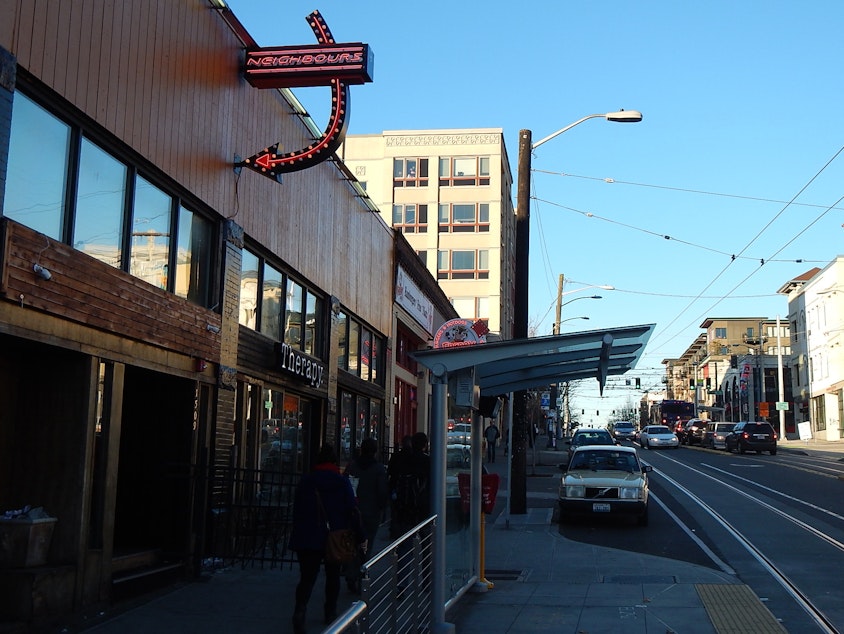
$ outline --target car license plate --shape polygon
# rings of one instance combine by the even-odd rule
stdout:
[[[765,434],[755,434],[755,437],[758,439],[767,439],[767,435]]]
[[[593,503],[593,512],[610,512],[611,508],[609,503]]]

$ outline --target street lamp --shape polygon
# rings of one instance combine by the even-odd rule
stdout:
[[[577,320],[587,320],[591,319],[587,316],[581,316],[579,317],[572,317],[564,319],[560,322],[560,324],[564,323],[568,321]]]
[[[528,129],[520,129],[518,161],[517,194],[515,280],[513,338],[525,340],[528,336],[528,283],[530,224],[530,186],[531,152],[539,146],[589,119],[603,117],[608,121],[634,123],[643,120],[640,111],[622,111],[588,115],[532,144],[532,132]],[[512,483],[509,502],[511,514],[527,514],[526,467],[526,447],[528,435],[528,423],[526,416],[525,391],[519,391],[513,399],[513,438],[511,459]]]

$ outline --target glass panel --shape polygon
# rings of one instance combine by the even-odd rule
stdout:
[[[316,353],[317,347],[317,336],[318,332],[317,327],[320,322],[319,319],[321,312],[319,309],[320,305],[319,298],[311,293],[306,293],[305,334],[304,351],[313,356],[320,356]]]
[[[405,209],[405,224],[413,224],[416,222],[415,205],[407,205]]]
[[[406,162],[406,174],[407,178],[417,178],[417,163],[415,159],[407,159]]]
[[[439,177],[446,178],[450,176],[450,158],[439,158]]]
[[[372,399],[370,402],[370,410],[369,414],[370,426],[370,437],[377,440],[379,437],[380,423],[381,401]]]
[[[480,157],[479,161],[480,163],[480,175],[485,176],[489,176],[490,172],[490,157]]]
[[[341,397],[341,407],[340,452],[341,462],[347,462],[352,459],[351,449],[354,435],[353,430],[355,417],[354,402],[354,398],[349,392],[342,392]]]
[[[419,178],[428,178],[428,159],[419,159]]]
[[[453,204],[453,223],[459,223],[474,224],[475,220],[475,204]]]
[[[242,253],[240,289],[239,323],[252,329],[256,329],[257,297],[258,271],[259,261],[257,256],[245,250]]]
[[[360,375],[362,379],[369,381],[370,377],[371,341],[372,336],[371,331],[363,328],[361,338],[361,371]]]
[[[489,254],[488,250],[480,250],[478,253],[478,270],[489,270]]]
[[[130,273],[135,276],[163,289],[168,289],[169,275],[168,268],[170,241],[172,198],[143,178],[138,176],[135,183],[130,258]]]
[[[382,348],[381,343],[381,338],[373,334],[371,342],[370,365],[371,381],[380,385],[380,376],[381,360],[379,355]]]
[[[285,323],[284,342],[295,348],[301,348],[302,333],[301,328],[303,306],[303,287],[292,280],[288,280],[286,297],[287,301],[285,315]]]
[[[474,251],[452,251],[452,261],[451,270],[474,270]]]
[[[489,203],[481,203],[479,206],[479,223],[489,223]]]
[[[449,223],[450,219],[450,204],[439,204],[439,224],[445,224]]]
[[[348,357],[347,334],[347,315],[343,312],[338,312],[335,327],[337,331],[337,347],[336,354],[338,361],[338,368],[348,370]]]
[[[299,473],[303,472],[303,458],[304,440],[303,417],[300,399],[292,394],[285,394],[283,400],[284,406],[282,419],[281,442],[282,465],[284,470]]]
[[[283,285],[281,272],[270,266],[265,264],[263,270],[263,286],[261,306],[261,321],[260,332],[275,340],[279,340],[280,336],[279,324],[282,312],[282,299]]]
[[[212,251],[212,224],[201,216],[190,211],[181,206],[179,213],[175,293],[201,306],[208,306],[210,294]]]
[[[402,159],[394,159],[393,170],[393,174],[394,178],[402,178],[404,174],[404,168]]]
[[[3,215],[57,240],[63,240],[62,230],[64,213],[68,155],[71,135],[70,128],[19,92],[14,97],[11,126],[8,165]]]
[[[419,205],[418,218],[418,224],[427,224],[427,205],[423,204],[424,205]]]
[[[477,161],[475,157],[469,158],[454,158],[454,177],[476,176],[477,165]]]
[[[478,308],[476,317],[481,318],[487,318],[490,316],[489,307],[489,297],[483,296],[485,297],[478,297]]]
[[[369,417],[369,400],[362,396],[358,395],[356,399],[358,408],[357,413],[357,427],[354,448],[356,455],[363,438],[368,437]]]
[[[442,250],[437,252],[437,260],[438,264],[437,266],[438,270],[445,270],[449,269],[449,258],[448,260],[449,252]]]
[[[402,205],[393,205],[393,211],[392,224],[394,225],[399,224],[403,224],[403,209]]]
[[[124,223],[125,189],[128,168],[85,138],[83,139],[81,149],[74,233],[72,241],[73,247],[105,263],[118,268],[122,266],[121,236]]]
[[[352,374],[359,375],[359,352],[360,330],[360,325],[356,322],[350,320],[348,347],[349,360],[348,369]]]

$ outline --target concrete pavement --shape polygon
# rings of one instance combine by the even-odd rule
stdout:
[[[528,514],[509,516],[501,513],[486,525],[485,577],[495,585],[488,592],[467,592],[446,615],[446,621],[455,625],[456,632],[470,634],[557,632],[577,634],[678,632],[696,634],[786,631],[749,587],[720,570],[655,556],[573,542],[562,537],[552,521],[555,500],[532,492],[528,477]],[[188,633],[224,633],[275,634],[289,631],[294,589],[298,575],[294,566],[281,570],[229,568],[215,571],[203,582],[189,583],[131,605],[92,616],[87,621],[66,626],[61,632],[89,632],[93,634]],[[844,444],[819,441],[781,441],[780,450],[844,456]],[[527,468],[556,474],[556,464],[565,460],[563,451],[537,451],[537,462]],[[308,632],[321,632],[322,576],[316,586],[309,612]],[[490,469],[506,476],[506,458],[500,457]],[[343,590],[340,603],[358,598]]]

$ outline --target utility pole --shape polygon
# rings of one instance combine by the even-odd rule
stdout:
[[[554,431],[555,438],[554,449],[558,449],[557,444],[562,439],[561,428],[561,422],[562,418],[560,410],[557,407],[557,402],[559,395],[559,384],[555,381],[550,387],[550,399],[551,409],[554,413],[554,422],[555,426]],[[552,331],[554,335],[560,334],[562,299],[564,283],[564,275],[560,273],[559,277],[557,299],[555,318]]]
[[[516,245],[513,338],[525,340],[528,336],[528,285],[530,222],[530,182],[532,139],[532,131],[523,128],[519,134],[518,170],[517,181]],[[511,461],[511,471],[512,483],[509,502],[511,514],[527,514],[527,495],[526,448],[529,430],[526,405],[527,391],[521,390],[514,393],[513,412],[513,439]]]

